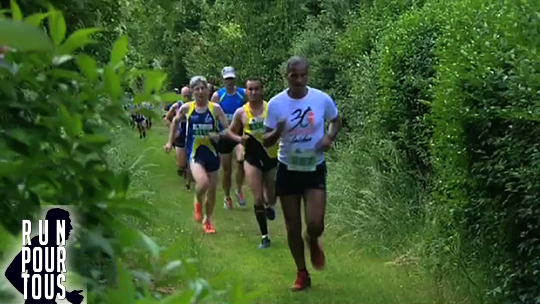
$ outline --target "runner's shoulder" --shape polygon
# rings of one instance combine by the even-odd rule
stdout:
[[[195,103],[193,101],[189,101],[184,103],[180,106],[179,110],[182,110],[182,108],[185,112],[185,110],[190,108],[191,104]]]
[[[218,109],[222,111],[223,111],[223,110],[219,102],[215,102],[211,101],[208,103],[212,103],[214,107],[214,110]]]
[[[235,116],[239,116],[242,117],[244,115],[245,111],[244,106],[237,108],[234,113],[233,115]]]
[[[268,101],[268,105],[270,106],[272,104],[280,103],[284,102],[289,99],[287,94],[287,90],[283,90],[283,91],[279,93],[274,96]]]
[[[316,98],[327,99],[333,100],[331,96],[325,92],[319,89],[314,88],[310,87],[309,86],[310,94]]]

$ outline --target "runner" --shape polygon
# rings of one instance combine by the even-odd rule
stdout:
[[[146,138],[147,120],[145,116],[139,113],[135,113],[134,116],[134,120],[137,126],[139,133],[140,136],[139,139]]]
[[[255,78],[249,78],[246,83],[246,95],[249,101],[243,107],[236,110],[229,128],[226,134],[232,139],[244,146],[244,170],[255,200],[254,211],[262,236],[261,242],[258,248],[268,248],[270,245],[270,239],[267,224],[267,220],[274,220],[276,216],[274,206],[276,202],[275,195],[274,184],[276,168],[278,162],[277,158],[278,146],[276,144],[266,149],[262,144],[262,136],[265,130],[264,123],[268,108],[268,103],[263,100],[263,85],[262,80]],[[245,135],[241,136],[243,132]]]
[[[147,129],[150,130],[152,126],[152,121],[151,116],[146,117],[145,115],[145,120],[147,125]],[[150,111],[153,107],[151,103],[149,102],[143,102],[142,104],[142,108],[143,107]]]
[[[212,223],[211,218],[215,204],[218,175],[220,164],[220,158],[214,143],[218,141],[222,136],[219,132],[218,120],[227,129],[228,124],[223,111],[219,105],[208,101],[208,92],[207,82],[205,78],[201,76],[195,76],[190,81],[190,86],[194,93],[196,101],[183,104],[173,121],[168,143],[164,147],[167,152],[169,152],[173,144],[179,123],[184,116],[187,120],[187,141],[186,143],[190,169],[196,183],[196,200],[194,204],[195,214],[195,221],[202,222],[205,233],[215,233],[215,229]],[[202,205],[203,201],[206,207],[204,219],[202,219]]]
[[[242,186],[244,181],[243,158],[243,152],[242,145],[227,138],[219,142],[218,150],[221,155],[221,161],[224,175],[222,179],[222,184],[225,195],[224,207],[227,209],[232,209],[232,200],[230,196],[231,183],[233,167],[232,163],[233,159],[232,151],[234,151],[237,165],[236,178],[237,185],[236,194],[239,206],[245,206],[242,190]],[[243,88],[239,88],[235,86],[235,72],[233,67],[225,67],[222,71],[222,75],[224,80],[225,86],[214,93],[212,97],[213,102],[219,103],[225,114],[230,124],[232,117],[236,110],[244,105],[245,96],[245,92]]]
[[[325,255],[318,240],[324,230],[324,220],[326,200],[326,166],[324,158],[324,151],[330,148],[337,135],[340,124],[339,114],[335,104],[331,97],[320,90],[307,86],[308,78],[308,63],[302,57],[293,57],[287,61],[287,72],[288,88],[272,98],[269,102],[265,125],[267,129],[263,139],[264,146],[269,147],[274,145],[280,138],[279,153],[279,162],[276,174],[276,194],[280,199],[287,230],[288,243],[297,267],[297,277],[292,290],[302,290],[311,285],[311,279],[306,267],[302,234],[301,202],[303,197],[305,206],[307,233],[305,237],[310,252],[312,265],[318,270],[323,270],[325,263]],[[331,121],[329,133],[325,133],[325,120]]]
[[[185,187],[189,190],[191,186],[192,177],[189,171],[189,167],[187,162],[186,149],[186,123],[185,119],[181,119],[179,127],[177,130],[176,137],[173,143],[176,152],[177,174],[183,178],[185,182]],[[179,111],[182,105],[190,101],[191,99],[191,91],[189,87],[185,86],[180,90],[181,99],[172,105],[165,117],[165,121],[170,130],[172,121]]]
[[[210,96],[209,94],[210,98],[211,98],[215,92],[215,88],[213,84],[212,83],[208,83],[209,92]]]

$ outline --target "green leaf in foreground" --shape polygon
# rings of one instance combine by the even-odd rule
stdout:
[[[19,49],[21,51],[50,51],[53,47],[49,38],[42,30],[27,23],[23,23],[22,21],[16,21],[8,19],[0,19],[0,44],[8,45],[8,46]]]
[[[148,236],[145,234],[141,232],[140,231],[140,235],[144,243],[149,250],[153,257],[155,258],[159,257],[160,249],[158,245]]]
[[[148,94],[152,94],[152,92],[156,92],[160,90],[167,76],[164,72],[158,71],[151,71],[145,74],[147,75],[146,80],[145,78],[144,93]]]
[[[12,17],[14,20],[21,21],[23,20],[23,16],[19,6],[18,5],[16,1],[12,0],[11,1],[11,7]]]
[[[24,22],[37,27],[42,23],[42,21],[50,15],[50,13],[37,13],[26,17],[24,20]]]
[[[110,97],[114,100],[118,98],[120,94],[121,88],[120,81],[118,76],[115,72],[112,67],[108,66],[107,65],[104,69],[104,78],[105,86],[106,90]]]
[[[124,58],[127,53],[128,49],[128,43],[127,36],[122,36],[116,40],[110,55],[110,63],[112,67],[116,67],[117,64]]]
[[[61,13],[57,11],[53,11],[49,16],[49,31],[54,45],[60,45],[60,43],[64,40],[66,32],[66,25],[65,20],[62,13]]]
[[[85,54],[81,54],[77,56],[76,60],[79,67],[79,68],[86,78],[87,78],[92,82],[96,81],[98,79],[97,66],[96,61],[92,58],[89,56]]]
[[[66,39],[64,43],[60,46],[56,52],[57,55],[70,54],[74,51],[88,44],[95,43],[95,40],[91,39],[91,35],[102,30],[98,28],[86,28],[77,30]]]
[[[172,102],[176,101],[180,99],[180,96],[175,93],[170,92],[160,95],[159,97],[162,103],[163,102]]]

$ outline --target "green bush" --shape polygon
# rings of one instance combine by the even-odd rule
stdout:
[[[433,161],[436,174],[436,202],[448,220],[441,224],[447,234],[447,243],[458,242],[471,261],[480,262],[494,277],[493,288],[490,293],[497,303],[540,303],[540,221],[540,145],[538,139],[540,132],[539,110],[540,70],[539,40],[537,30],[540,25],[540,8],[535,1],[492,1],[471,0],[460,2],[449,19],[448,36],[439,43],[437,53],[440,59],[440,65],[437,70],[439,76],[433,113],[435,122]]]
[[[441,33],[445,12],[436,4],[427,6],[420,10],[408,12],[396,23],[386,31],[384,36],[381,40],[381,50],[379,67],[378,108],[379,119],[378,123],[383,133],[387,134],[396,144],[397,149],[404,154],[404,164],[421,176],[428,178],[431,170],[430,165],[429,145],[432,133],[431,124],[428,119],[433,98],[432,90],[437,60],[435,53],[435,45],[438,37]]]
[[[6,57],[6,65],[11,68],[0,67],[0,147],[2,151],[0,158],[0,220],[3,243],[6,229],[13,236],[19,235],[21,219],[34,219],[42,206],[55,205],[74,205],[83,222],[73,246],[75,272],[88,287],[86,300],[90,303],[160,303],[161,294],[149,288],[162,286],[173,280],[181,280],[187,287],[164,299],[176,303],[189,303],[213,297],[217,293],[202,279],[198,278],[191,261],[175,260],[183,245],[161,248],[149,237],[127,224],[126,219],[132,217],[145,219],[145,196],[135,196],[129,188],[134,171],[120,160],[114,160],[115,153],[110,146],[119,127],[128,126],[128,113],[123,109],[125,92],[123,85],[130,77],[144,77],[144,91],[134,96],[134,101],[170,102],[176,100],[177,95],[171,92],[158,95],[151,93],[160,91],[166,75],[158,71],[128,71],[123,61],[128,51],[128,42],[125,36],[118,38],[114,44],[107,63],[102,65],[80,49],[94,42],[92,35],[100,29],[86,28],[77,30],[68,37],[63,14],[51,7],[47,13],[24,16],[16,3],[11,1],[11,19],[0,18],[0,44],[12,47]],[[242,296],[236,293],[236,300],[242,300]],[[48,27],[41,26],[46,19]]]

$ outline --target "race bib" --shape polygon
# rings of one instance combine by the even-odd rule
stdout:
[[[294,151],[289,155],[288,162],[288,170],[294,171],[311,172],[316,171],[317,163],[317,154],[313,151],[308,151],[302,152]]]

